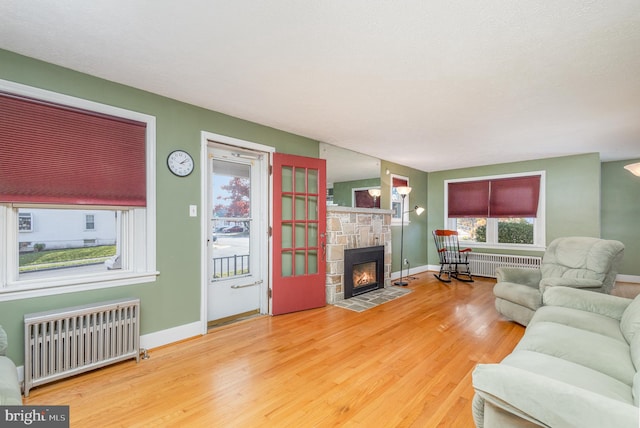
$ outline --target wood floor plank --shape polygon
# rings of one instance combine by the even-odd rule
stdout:
[[[34,388],[24,404],[33,405],[70,405],[71,427],[119,426],[124,427],[336,427],[473,427],[471,412],[472,389],[471,372],[479,362],[497,362],[510,352],[523,334],[525,328],[504,319],[495,311],[492,290],[495,280],[478,278],[474,283],[455,282],[444,284],[425,271],[409,283],[410,294],[360,313],[333,306],[274,317],[263,316],[216,328],[207,335],[149,351],[150,359],[139,362],[128,361],[55,383]]]

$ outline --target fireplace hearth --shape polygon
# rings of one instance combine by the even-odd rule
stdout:
[[[344,250],[344,297],[345,299],[381,288],[384,288],[384,246],[374,246],[368,247]]]

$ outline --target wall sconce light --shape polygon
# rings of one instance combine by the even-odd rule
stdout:
[[[637,176],[640,176],[640,162],[636,163],[635,163],[624,166],[624,168],[633,174]]]

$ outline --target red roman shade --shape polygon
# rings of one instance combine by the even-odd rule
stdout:
[[[489,209],[489,197],[490,181],[470,181],[464,182],[449,183],[448,188],[448,216],[459,218],[483,218],[488,217]]]
[[[401,187],[408,186],[408,180],[406,179],[395,177],[393,177],[392,180],[392,187]]]
[[[534,176],[518,177],[495,180],[491,180],[491,188],[489,217],[495,218],[516,217],[536,217],[538,208],[540,180],[540,175]]]
[[[145,162],[146,124],[135,121],[4,93],[0,93],[0,202],[16,202],[121,206],[146,206],[146,171]]]
[[[481,218],[536,217],[538,208],[540,185],[540,175],[508,178],[448,183],[448,217],[455,218]]]

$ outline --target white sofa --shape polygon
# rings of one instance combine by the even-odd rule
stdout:
[[[473,402],[473,416],[477,428],[528,427],[639,428],[640,372],[640,296],[633,300],[569,287],[550,287],[543,292],[543,306],[536,311],[521,340],[512,352],[498,364],[478,364],[473,373],[473,385],[476,392]]]

